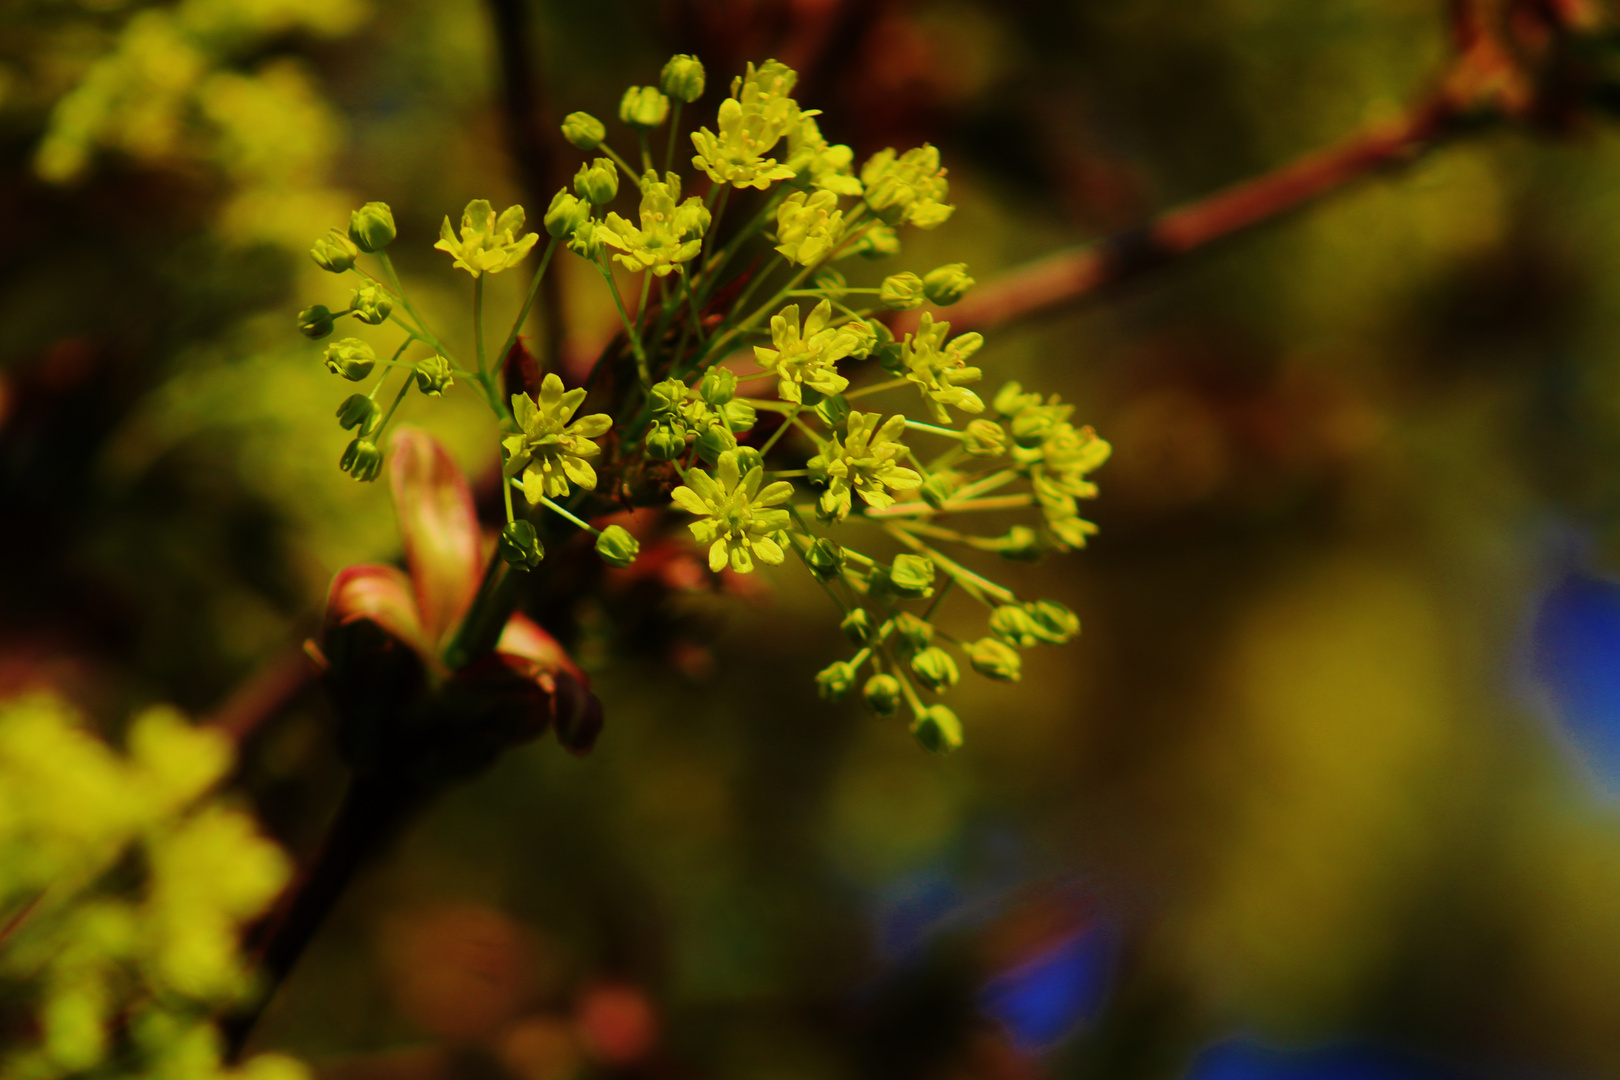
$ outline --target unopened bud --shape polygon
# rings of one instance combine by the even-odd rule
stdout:
[[[444,357],[436,354],[420,361],[416,364],[414,378],[419,391],[429,396],[439,396],[454,383],[450,362]]]
[[[968,646],[968,657],[972,668],[980,674],[992,679],[1009,682],[1018,681],[1021,677],[1021,656],[1013,648],[993,637],[985,637]]]
[[[708,428],[700,433],[695,443],[699,455],[706,463],[715,464],[722,454],[738,449],[737,441],[734,435],[722,426],[716,425]],[[747,470],[739,465],[740,471],[745,474]]]
[[[735,396],[738,379],[734,371],[724,368],[717,367],[711,369],[704,375],[697,388],[700,398],[709,404],[717,407],[725,405],[732,401]]]
[[[868,644],[871,638],[871,621],[867,611],[862,608],[855,608],[847,614],[840,624],[840,629],[851,642],[858,646],[863,646]]]
[[[950,499],[960,482],[960,477],[952,472],[946,471],[933,474],[919,487],[919,493],[924,502],[934,509],[939,510]]]
[[[373,398],[362,394],[354,394],[344,400],[335,414],[344,430],[356,429],[359,436],[369,436],[375,429],[380,418],[381,408]]]
[[[596,553],[609,565],[619,568],[627,568],[633,564],[639,552],[639,541],[620,525],[610,525],[599,534],[595,546]]]
[[[345,338],[327,345],[323,358],[329,371],[352,381],[358,381],[368,376],[375,364],[375,355],[370,345],[356,338]]]
[[[619,119],[636,130],[646,131],[659,127],[666,119],[669,109],[669,99],[657,87],[628,87],[619,105]]]
[[[310,252],[311,257],[322,269],[335,273],[342,273],[352,268],[360,251],[346,236],[334,229],[328,236],[315,242]]]
[[[701,97],[705,89],[706,81],[704,65],[694,55],[676,54],[664,66],[661,73],[660,84],[664,93],[682,102],[691,103]]]
[[[364,437],[357,437],[347,447],[340,460],[340,470],[349,473],[356,481],[367,482],[375,480],[381,471],[383,463],[383,455],[374,442]]]
[[[992,406],[998,414],[1010,417],[1026,408],[1039,405],[1041,401],[1040,394],[1025,394],[1019,382],[1009,381],[998,390],[992,401]]]
[[[838,575],[844,567],[845,558],[840,547],[835,542],[825,538],[819,538],[810,545],[805,554],[805,559],[813,574],[818,580],[826,581]]]
[[[370,325],[379,325],[387,319],[392,310],[392,299],[387,292],[373,285],[368,285],[353,291],[351,300],[350,313],[357,319]]]
[[[597,206],[605,205],[615,199],[618,189],[618,175],[616,166],[609,158],[597,158],[593,162],[581,165],[573,180],[576,193]]]
[[[882,303],[887,307],[898,310],[907,310],[916,308],[924,302],[924,283],[916,274],[908,271],[886,277],[881,284],[879,296]]]
[[[1006,450],[1007,436],[1000,424],[980,417],[969,422],[964,429],[963,447],[971,455],[982,457],[993,457],[1001,455]]]
[[[863,688],[863,697],[866,704],[873,712],[885,716],[891,715],[897,710],[902,698],[902,690],[899,680],[889,674],[877,674],[868,679]]]
[[[605,136],[605,128],[602,122],[586,112],[573,112],[566,117],[561,127],[562,134],[569,143],[578,149],[588,151],[597,149]]]
[[[592,262],[599,260],[605,245],[597,235],[599,224],[591,219],[587,219],[578,225],[567,241],[568,250]]]
[[[841,394],[832,394],[825,397],[814,405],[814,414],[825,424],[831,428],[836,428],[843,424],[848,417],[851,410],[846,398]]]
[[[390,208],[386,203],[372,201],[352,213],[349,229],[349,239],[363,252],[374,253],[384,250],[397,236],[394,219]]]
[[[671,424],[656,424],[649,431],[645,441],[647,456],[656,461],[672,461],[685,450],[686,444],[684,435]]]
[[[927,688],[937,692],[955,685],[959,679],[959,670],[953,658],[942,649],[936,646],[931,646],[920,651],[910,659],[909,665],[913,673],[921,684]]]
[[[1063,644],[1078,636],[1081,628],[1079,618],[1066,606],[1055,601],[1040,601],[1026,606],[1035,627],[1037,636],[1044,642],[1051,644]]]
[[[901,650],[905,653],[913,653],[931,645],[935,631],[933,625],[915,614],[907,612],[900,612],[890,622],[891,632],[898,637]]]
[[[1038,533],[1028,526],[1017,525],[1010,528],[1008,533],[994,541],[994,550],[1005,559],[1016,562],[1036,562],[1042,557],[1043,552]]]
[[[498,544],[499,554],[504,561],[515,568],[534,568],[544,557],[544,549],[531,522],[524,520],[517,520],[506,524],[499,537]]]
[[[998,638],[1010,645],[1022,648],[1032,647],[1042,641],[1035,622],[1023,605],[1016,604],[998,606],[989,619],[990,631]]]
[[[870,356],[873,350],[879,344],[879,336],[872,323],[864,319],[855,319],[840,329],[856,339],[848,354],[854,359],[865,359]]]
[[[550,236],[560,239],[571,235],[590,216],[591,208],[589,203],[570,194],[565,188],[557,192],[543,218],[543,224]]]
[[[911,725],[911,732],[920,744],[929,751],[942,754],[951,752],[962,745],[962,726],[954,712],[944,705],[933,705],[920,711]]]
[[[880,223],[871,225],[856,243],[853,250],[864,258],[875,260],[897,254],[901,248],[897,232],[890,226]]]
[[[757,448],[746,446],[737,446],[734,452],[740,476],[745,477],[754,469],[763,467],[763,457]]]
[[[325,337],[332,333],[335,325],[333,315],[325,305],[314,305],[299,312],[297,319],[298,330],[305,336],[312,339],[317,339]]]
[[[960,300],[975,283],[975,279],[966,273],[966,263],[953,263],[933,269],[923,279],[923,289],[928,299],[938,306],[950,306]]]
[[[838,661],[830,665],[817,674],[816,679],[818,695],[828,701],[836,701],[842,699],[854,686],[857,674],[853,665],[845,661]]]
[[[895,557],[889,572],[890,583],[895,592],[903,597],[914,599],[926,598],[932,595],[936,569],[931,559],[911,554],[903,554]]]

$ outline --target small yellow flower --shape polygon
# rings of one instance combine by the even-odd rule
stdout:
[[[789,305],[771,320],[772,341],[775,349],[755,346],[756,361],[762,368],[777,375],[779,395],[782,399],[796,403],[802,402],[802,388],[807,386],[825,395],[839,394],[850,385],[847,379],[837,374],[835,365],[838,361],[854,354],[862,345],[862,336],[846,326],[831,327],[832,308],[829,301],[823,299],[805,320],[801,331],[798,305]]]
[[[801,113],[801,122],[789,132],[789,155],[787,165],[793,170],[801,183],[808,181],[811,186],[841,196],[858,196],[862,194],[862,184],[852,173],[853,152],[847,145],[829,145],[822,135],[812,112]]]
[[[609,212],[597,232],[597,239],[621,252],[613,258],[632,273],[649,269],[660,278],[680,269],[680,265],[696,256],[701,250],[703,235],[710,223],[711,215],[701,199],[694,196],[680,202],[681,178],[671,171],[661,183],[650,169],[641,182],[640,229],[615,212]]]
[[[984,411],[984,402],[963,384],[976,382],[983,376],[980,368],[967,366],[966,362],[983,344],[982,336],[976,332],[963,335],[946,345],[949,322],[935,323],[930,312],[922,315],[917,331],[905,339],[901,353],[904,377],[918,386],[925,404],[939,423],[946,424],[952,422],[946,407],[955,407],[967,412],[978,413]]]
[[[889,225],[911,224],[923,229],[933,229],[948,219],[955,207],[945,201],[948,195],[947,170],[941,166],[938,149],[926,144],[897,156],[892,148],[878,152],[863,166],[861,176],[865,189],[865,201]]]
[[[817,502],[821,515],[828,520],[843,520],[852,509],[852,495],[858,493],[866,504],[881,510],[896,502],[888,490],[907,491],[919,488],[922,481],[920,473],[896,463],[907,451],[901,440],[906,417],[897,414],[879,427],[880,414],[854,412],[847,418],[847,438],[841,442],[835,433],[818,455],[807,462],[812,475],[828,485]]]
[[[507,456],[504,474],[507,478],[523,475],[518,486],[531,504],[538,504],[542,497],[556,498],[568,495],[571,482],[587,490],[594,489],[598,477],[587,459],[599,455],[600,447],[592,440],[606,433],[612,426],[612,418],[606,413],[591,414],[568,423],[587,394],[583,387],[565,391],[561,380],[554,372],[544,378],[538,402],[523,392],[512,396],[513,413],[521,432],[502,440]]]
[[[803,113],[789,95],[797,79],[795,71],[770,59],[757,69],[749,62],[746,75],[733,80],[731,96],[721,103],[718,115],[718,135],[704,127],[690,136],[697,154],[693,159],[694,167],[704,170],[715,184],[728,183],[740,188],[751,186],[763,191],[773,182],[794,177],[795,171],[767,156],[785,134],[796,128]]]
[[[447,215],[441,227],[441,238],[434,247],[453,255],[455,267],[463,269],[476,278],[486,273],[493,274],[509,268],[523,259],[538,241],[538,235],[532,232],[519,236],[525,224],[525,212],[521,206],[515,205],[502,212],[497,218],[488,200],[478,199],[467,204],[462,217],[459,240]]]
[[[812,265],[827,256],[839,240],[843,227],[843,213],[837,206],[837,196],[829,191],[822,190],[808,196],[803,192],[795,192],[787,196],[777,211],[777,251],[790,261],[799,265]]]
[[[761,489],[764,468],[758,464],[742,475],[736,450],[719,455],[717,479],[698,467],[686,472],[687,484],[674,489],[671,494],[674,503],[700,519],[688,525],[698,542],[709,545],[709,567],[717,573],[729,564],[737,573],[748,573],[754,569],[754,556],[767,565],[780,565],[786,556],[777,537],[789,524],[790,516],[786,510],[771,509],[792,497],[792,484],[780,480]]]

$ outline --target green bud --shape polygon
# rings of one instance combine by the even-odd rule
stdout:
[[[375,400],[364,394],[354,394],[344,400],[340,405],[336,414],[342,428],[346,430],[356,429],[359,436],[368,436],[375,430],[381,414],[381,408]]]
[[[898,254],[900,247],[900,243],[896,229],[880,223],[870,226],[854,246],[853,251],[864,258],[874,260]]]
[[[686,449],[686,441],[682,432],[671,424],[659,423],[650,428],[645,441],[646,454],[649,458],[656,461],[670,461],[679,456]]]
[[[928,598],[934,591],[935,568],[931,559],[911,554],[903,554],[895,557],[889,572],[890,583],[895,592],[903,597],[914,599]]]
[[[1079,635],[1081,629],[1080,621],[1073,611],[1057,601],[1041,601],[1025,606],[1035,626],[1036,635],[1044,642],[1051,644],[1064,644]]]
[[[1039,447],[1058,421],[1046,410],[1035,408],[1026,408],[1013,416],[1010,426],[1013,440],[1019,446],[1026,449],[1033,449]]]
[[[651,388],[650,403],[655,412],[668,414],[678,411],[686,399],[686,386],[680,379],[670,378],[660,381]]]
[[[819,672],[816,677],[817,688],[819,696],[828,701],[839,701],[854,687],[857,674],[855,667],[847,661],[838,661]]]
[[[693,103],[702,96],[706,85],[705,68],[696,56],[678,53],[666,63],[661,72],[660,84],[663,92],[671,97],[686,103]]]
[[[591,214],[590,204],[570,194],[566,188],[558,191],[542,219],[549,236],[560,239],[571,235]]]
[[[1037,531],[1021,524],[1010,528],[1008,533],[994,541],[994,550],[1006,560],[1018,562],[1038,562],[1044,553]]]
[[[812,286],[827,293],[835,298],[846,292],[848,288],[847,278],[833,267],[824,267],[816,272],[812,277]]]
[[[805,558],[813,574],[818,580],[826,581],[838,575],[845,565],[845,558],[839,545],[827,538],[818,538],[810,545],[805,554]]]
[[[629,87],[623,96],[619,108],[619,119],[636,130],[644,131],[657,128],[665,121],[669,110],[669,99],[655,87]]]
[[[928,299],[938,306],[950,306],[960,300],[975,283],[975,279],[966,274],[966,263],[952,263],[937,268],[929,272],[923,279],[923,289]]]
[[[994,457],[1006,452],[1007,435],[1001,425],[991,420],[979,418],[971,421],[965,426],[963,443],[964,449],[971,455],[983,457]]]
[[[297,319],[298,330],[305,336],[312,339],[324,338],[333,332],[335,325],[333,315],[325,305],[314,305],[299,312]]]
[[[1026,408],[1041,405],[1041,395],[1024,393],[1020,383],[1011,380],[999,389],[993,399],[992,406],[997,413],[1006,416],[1014,415]]]
[[[914,614],[907,612],[901,612],[888,623],[892,633],[898,637],[900,647],[904,653],[912,653],[928,647],[932,641],[935,630],[931,623]]]
[[[932,475],[920,486],[919,493],[924,502],[937,511],[950,499],[960,482],[960,477],[953,472],[943,471]]]
[[[739,448],[735,436],[723,427],[716,425],[701,432],[696,440],[695,445],[699,455],[706,463],[713,464],[717,462],[720,454]]]
[[[362,482],[374,481],[381,472],[383,461],[383,454],[373,441],[365,437],[357,437],[347,447],[340,460],[340,469],[348,473],[356,480]]]
[[[886,277],[880,287],[880,300],[885,306],[898,310],[907,310],[916,308],[924,302],[924,283],[916,274],[908,271]]]
[[[993,637],[985,637],[968,646],[968,658],[973,669],[980,674],[999,681],[1014,682],[1021,679],[1021,656],[1005,643]]]
[[[861,608],[855,608],[847,614],[840,624],[840,629],[851,642],[858,646],[863,646],[869,644],[871,637],[871,621],[867,611]]]
[[[814,406],[815,415],[830,427],[836,427],[844,423],[850,412],[850,408],[846,399],[842,394],[834,394],[825,397]]]
[[[600,224],[592,219],[585,219],[568,238],[567,245],[570,251],[581,257],[593,262],[599,259],[604,249],[604,244],[597,234]]]
[[[361,209],[352,212],[348,238],[362,251],[375,254],[387,247],[396,237],[396,227],[390,207],[385,202],[367,202]]]
[[[867,680],[862,691],[865,703],[873,712],[883,716],[892,715],[898,708],[902,698],[902,690],[899,680],[889,674],[876,674]]]
[[[866,359],[879,344],[879,335],[873,323],[863,319],[855,319],[842,328],[856,338],[856,343],[849,354],[856,359]]]
[[[544,557],[544,549],[532,524],[525,520],[517,520],[506,524],[499,537],[498,548],[501,558],[511,566],[521,568],[534,568]]]
[[[989,621],[991,632],[998,638],[1010,645],[1027,648],[1042,642],[1039,629],[1024,605],[1009,604],[997,607]]]
[[[745,477],[754,467],[763,467],[763,457],[757,448],[745,446],[737,446],[735,453],[740,473]]]
[[[602,122],[585,112],[573,112],[566,117],[561,127],[562,134],[569,143],[578,149],[588,151],[597,149],[605,136],[605,128]]]
[[[453,380],[450,362],[444,357],[436,354],[420,361],[416,364],[414,377],[419,390],[424,394],[430,396],[441,396],[444,391],[453,385]]]
[[[387,320],[393,306],[392,299],[386,291],[370,284],[352,292],[351,303],[349,313],[361,322],[371,325],[379,325]]]
[[[954,712],[944,705],[933,705],[922,710],[913,721],[910,730],[919,743],[930,752],[944,754],[959,748],[962,743],[962,726]]]
[[[731,402],[735,396],[738,380],[736,374],[729,369],[716,367],[709,370],[703,377],[697,387],[698,394],[702,400],[715,407],[723,406]]]
[[[605,205],[615,199],[618,189],[618,172],[613,162],[607,158],[598,158],[588,164],[582,164],[574,178],[574,187],[579,196],[598,206]]]
[[[633,564],[639,552],[639,543],[624,527],[617,525],[610,525],[599,534],[594,548],[602,559],[610,565],[619,568],[626,568]]]
[[[955,662],[949,654],[937,646],[931,646],[920,651],[910,659],[909,665],[913,673],[921,684],[931,690],[938,692],[955,685],[959,679],[959,671]]]
[[[310,252],[311,257],[322,269],[335,273],[342,273],[352,268],[360,250],[345,236],[334,228],[328,236],[316,241]]]
[[[369,375],[375,364],[375,355],[370,345],[356,338],[346,338],[330,344],[325,349],[324,360],[329,371],[352,381],[359,381]]]
[[[876,343],[870,353],[885,371],[893,375],[902,375],[906,372],[903,343],[895,339],[891,331],[881,322],[868,323],[876,335]]]

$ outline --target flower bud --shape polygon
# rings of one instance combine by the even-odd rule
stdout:
[[[938,692],[953,686],[959,681],[959,671],[955,662],[949,654],[937,646],[931,646],[920,651],[910,659],[909,665],[913,673],[925,688]]]
[[[1055,601],[1041,601],[1025,606],[1036,628],[1035,633],[1043,641],[1050,644],[1064,644],[1079,635],[1081,627],[1079,619],[1068,607]]]
[[[938,510],[951,498],[959,484],[960,478],[955,472],[943,471],[932,475],[924,481],[919,490],[920,497],[933,509]]]
[[[745,477],[752,470],[757,467],[763,468],[763,458],[758,449],[747,446],[739,446],[734,450],[740,474]]]
[[[367,482],[375,480],[381,471],[383,463],[383,455],[375,443],[366,437],[357,437],[347,447],[340,460],[340,470],[349,473],[356,481]]]
[[[735,372],[725,368],[712,368],[704,375],[697,388],[700,398],[712,406],[724,406],[734,399],[738,382]]]
[[[873,712],[883,716],[890,716],[898,709],[902,696],[902,690],[899,680],[889,674],[877,674],[868,679],[863,688],[862,692],[865,703]]]
[[[739,449],[735,436],[722,426],[716,425],[708,428],[700,433],[695,443],[699,456],[708,464],[715,464],[721,454]],[[741,472],[746,473],[747,469],[743,468]]]
[[[992,401],[992,406],[996,412],[1004,416],[1014,415],[1029,407],[1041,405],[1041,398],[1039,394],[1025,394],[1019,382],[1009,381],[998,390]]]
[[[858,646],[863,646],[869,644],[871,637],[871,622],[869,614],[862,608],[855,608],[847,614],[840,624],[840,628],[847,638],[854,644]]]
[[[352,212],[348,238],[362,251],[375,254],[387,247],[396,237],[396,227],[390,207],[385,202],[367,202],[361,209]]]
[[[819,538],[810,545],[805,554],[805,558],[813,574],[818,580],[826,581],[838,575],[845,565],[845,558],[838,544],[826,538]]]
[[[444,356],[436,355],[422,360],[416,364],[414,378],[420,392],[429,396],[441,396],[444,391],[454,384],[450,363]]]
[[[924,301],[924,283],[916,274],[908,271],[886,277],[881,284],[879,296],[882,303],[887,307],[898,310],[909,310],[920,306]]]
[[[325,305],[314,305],[299,312],[297,319],[298,330],[305,336],[312,339],[324,338],[333,332],[335,325],[333,315]]]
[[[1018,525],[1010,528],[1007,534],[993,541],[995,550],[1002,558],[1016,562],[1037,562],[1044,554],[1037,531],[1026,526]]]
[[[619,119],[636,130],[645,131],[659,127],[666,119],[669,109],[669,99],[656,87],[629,87],[622,98],[619,108]]]
[[[664,414],[675,413],[686,401],[686,386],[680,379],[670,378],[654,384],[650,393],[650,404],[655,412]]]
[[[649,458],[656,461],[670,461],[679,456],[686,448],[685,437],[679,429],[669,424],[655,424],[649,431],[645,441],[646,454]]]
[[[354,394],[344,400],[335,414],[344,430],[356,429],[359,436],[368,436],[375,430],[381,414],[381,408],[375,400],[364,394]]]
[[[346,338],[330,344],[325,349],[324,360],[329,371],[352,381],[358,381],[368,376],[375,364],[375,355],[370,345],[356,338]]]
[[[610,525],[599,534],[595,546],[596,553],[608,564],[617,568],[627,568],[634,563],[639,552],[639,542],[624,527],[617,525]]]
[[[966,273],[966,263],[952,263],[934,269],[925,276],[922,283],[927,298],[935,304],[941,306],[950,306],[960,300],[975,283],[975,279]]]
[[[934,634],[934,628],[931,623],[914,614],[907,612],[901,612],[892,619],[890,624],[891,632],[899,638],[899,645],[903,652],[912,653],[927,647],[931,644]]]
[[[1010,604],[997,607],[989,621],[991,632],[998,638],[1010,645],[1023,648],[1032,647],[1042,641],[1037,625],[1023,605]]]
[[[1006,434],[1000,424],[990,420],[979,418],[971,421],[965,426],[963,443],[964,449],[971,455],[983,457],[995,457],[1005,452],[1007,440]]]
[[[932,752],[943,754],[959,748],[962,743],[962,728],[959,720],[952,710],[943,705],[932,705],[918,713],[911,726],[911,732],[922,746]]]
[[[857,673],[853,665],[846,661],[838,661],[830,665],[817,674],[816,679],[818,695],[825,701],[840,701],[854,686]]]
[[[392,300],[387,292],[375,286],[369,285],[353,291],[349,311],[357,320],[372,325],[379,325],[387,319],[392,310]]]
[[[873,260],[891,256],[898,253],[900,249],[900,243],[897,232],[891,227],[885,224],[872,224],[855,244],[853,250],[863,258]]]
[[[968,646],[968,658],[973,669],[980,674],[999,681],[1016,682],[1021,678],[1021,657],[1014,649],[993,637],[985,637]]]
[[[591,210],[590,204],[568,193],[567,189],[561,189],[554,197],[543,218],[544,225],[549,235],[559,239],[569,236],[590,216]]]
[[[598,236],[598,223],[592,219],[587,219],[578,225],[567,241],[568,250],[593,263],[599,259],[604,249],[604,244]]]
[[[833,394],[824,397],[814,405],[814,413],[825,424],[832,429],[844,424],[851,411],[846,398],[841,394]]]
[[[835,268],[831,267],[822,267],[812,277],[812,287],[821,291],[834,298],[841,296],[848,290],[848,282],[844,275]]]
[[[934,590],[935,568],[931,559],[911,554],[903,554],[895,557],[889,572],[890,583],[895,592],[902,597],[920,599],[931,596]]]
[[[498,550],[502,559],[512,567],[529,569],[537,566],[544,557],[544,549],[531,522],[524,520],[517,520],[506,524],[498,538]]]
[[[855,319],[840,329],[856,339],[849,355],[855,359],[866,359],[879,344],[879,335],[872,323],[864,319]]]
[[[585,112],[573,112],[566,117],[561,127],[562,134],[569,143],[578,149],[588,151],[597,149],[605,136],[605,128],[602,122]]]
[[[360,251],[346,236],[334,229],[328,236],[315,242],[310,252],[311,257],[322,269],[335,273],[342,273],[352,268]]]
[[[706,85],[705,68],[696,56],[678,53],[666,63],[661,72],[660,83],[662,91],[670,97],[686,103],[693,103],[702,96]]]
[[[617,168],[611,160],[606,158],[598,158],[588,164],[582,164],[573,181],[576,193],[597,206],[605,205],[615,199],[618,189],[618,177]]]

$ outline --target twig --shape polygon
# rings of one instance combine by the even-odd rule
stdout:
[[[301,647],[292,647],[272,657],[236,688],[220,707],[203,722],[224,732],[239,746],[253,736],[260,728],[290,707],[313,683],[318,673],[314,664]]]

